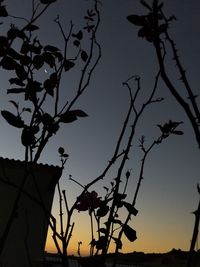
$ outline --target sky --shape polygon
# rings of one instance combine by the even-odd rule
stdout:
[[[122,83],[132,75],[139,75],[141,79],[141,86],[144,91],[138,104],[141,104],[143,100],[154,84],[154,78],[158,69],[155,53],[151,44],[137,37],[137,29],[126,20],[126,16],[132,14],[141,14],[142,10],[139,1],[123,0],[102,0],[101,12],[101,22],[98,34],[98,39],[102,48],[102,58],[95,71],[87,91],[76,104],[76,108],[82,108],[89,116],[63,127],[55,138],[51,140],[40,158],[40,162],[57,165],[59,164],[58,147],[64,147],[69,156],[61,181],[61,186],[66,189],[69,203],[73,203],[80,191],[79,186],[68,179],[69,175],[84,185],[91,181],[103,171],[112,156],[129,102],[129,95]],[[185,121],[180,127],[184,132],[183,136],[172,136],[152,151],[145,165],[144,178],[136,206],[139,212],[131,224],[137,232],[137,239],[133,244],[125,240],[123,252],[141,251],[148,252],[165,252],[174,248],[186,250],[189,248],[193,228],[194,218],[191,212],[197,208],[198,200],[196,185],[200,180],[199,174],[200,168],[199,153],[190,124],[182,110],[168,92],[164,85],[160,80],[158,88],[157,96],[166,98],[162,103],[153,105],[146,110],[138,126],[129,161],[127,162],[126,169],[132,168],[131,179],[128,189],[128,195],[133,193],[136,187],[142,154],[138,147],[138,139],[145,134],[148,143],[160,134],[159,129],[156,125],[165,123],[169,120]],[[188,77],[194,91],[198,93],[200,61],[199,15],[200,5],[199,1],[179,0],[164,1],[167,14],[176,14],[177,20],[171,28],[172,35],[175,39],[181,59],[187,71]],[[70,0],[58,0],[39,21],[41,28],[39,35],[43,40],[53,45],[62,46],[62,41],[58,29],[53,21],[58,13],[63,24],[68,30],[70,20],[79,28],[86,10],[92,6],[92,1]],[[8,125],[1,119],[0,138],[1,156],[23,160],[23,148],[20,143],[20,132]],[[75,217],[76,222],[70,248],[71,253],[76,253],[78,240],[83,242],[83,253],[87,253],[90,238],[87,231],[88,227],[88,215],[76,212]],[[31,9],[31,1],[23,0],[8,0],[6,4],[10,14],[29,17]],[[0,72],[1,82],[1,108],[11,108],[5,93],[9,85],[8,81],[9,75],[5,72]],[[72,77],[63,77],[63,89],[66,96],[73,94],[73,81],[78,77],[72,75]],[[115,168],[103,182],[98,183],[94,188],[99,194],[104,193],[102,187],[110,183],[112,177],[116,172]],[[49,233],[47,240],[46,251],[56,251]],[[58,201],[56,192],[52,212],[58,217]],[[181,88],[181,84],[176,80],[177,85]]]

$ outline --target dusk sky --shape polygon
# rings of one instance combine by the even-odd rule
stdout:
[[[137,105],[141,105],[154,85],[154,78],[158,70],[157,60],[152,45],[137,36],[138,29],[127,21],[126,17],[131,14],[142,14],[147,11],[142,9],[139,0],[102,0],[100,9],[101,19],[98,35],[98,40],[102,48],[102,57],[91,80],[89,88],[73,108],[84,110],[89,116],[63,126],[58,135],[52,138],[41,157],[40,162],[56,165],[60,164],[57,150],[60,146],[64,147],[69,156],[61,182],[62,187],[66,189],[69,203],[73,203],[77,196],[81,192],[79,186],[68,179],[69,175],[84,185],[91,181],[102,172],[111,158],[129,105],[129,95],[127,89],[121,84],[132,75],[139,75],[141,79],[142,95]],[[142,154],[138,146],[140,136],[145,134],[148,146],[161,132],[156,124],[162,124],[170,120],[183,121],[179,128],[184,131],[184,136],[173,135],[152,151],[146,162],[144,176],[136,207],[139,211],[138,215],[131,221],[131,225],[137,232],[138,239],[133,243],[126,241],[123,247],[125,252],[139,251],[150,252],[165,252],[174,248],[188,250],[192,234],[194,219],[192,213],[197,207],[199,197],[197,193],[196,185],[200,180],[200,163],[199,150],[191,127],[183,111],[168,92],[164,84],[160,80],[156,97],[164,97],[164,101],[148,107],[138,125],[129,161],[127,163],[125,170],[132,168],[131,179],[128,189],[128,194],[135,192]],[[179,54],[187,73],[189,81],[195,93],[199,94],[200,44],[200,35],[199,22],[200,2],[196,0],[164,0],[166,14],[173,14],[178,18],[171,26],[171,32],[179,49]],[[58,0],[39,21],[41,28],[37,35],[45,42],[63,48],[63,42],[57,27],[53,21],[57,14],[68,32],[70,19],[74,24],[75,30],[79,30],[84,23],[83,18],[87,9],[92,7],[92,0]],[[9,126],[1,117],[0,138],[1,156],[24,160],[24,149],[20,142],[20,131]],[[86,254],[91,237],[87,234],[88,222],[86,214],[76,212],[75,217],[76,224],[71,244],[71,253],[76,253],[78,240],[83,242],[83,249]],[[24,16],[28,18],[31,11],[31,0],[7,0],[6,2],[9,13],[18,16]],[[1,70],[1,109],[14,110],[7,100],[16,99],[15,96],[7,98],[6,91],[9,85],[7,72]],[[63,77],[63,95],[67,98],[73,94],[73,90],[77,76]],[[103,186],[109,184],[117,170],[114,168],[104,180],[93,187],[100,195],[105,193]],[[55,251],[54,245],[49,234],[46,250]],[[58,216],[58,202],[56,193],[53,208],[53,215]],[[182,87],[181,82],[175,81],[178,87]],[[14,20],[7,17],[8,24],[10,20]],[[176,71],[173,65],[172,73]],[[132,83],[133,89],[136,84]]]

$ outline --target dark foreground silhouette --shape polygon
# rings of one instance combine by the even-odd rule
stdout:
[[[185,267],[187,262],[188,256],[188,252],[180,250],[172,249],[172,250],[166,253],[151,253],[137,252],[129,253],[125,254],[121,253],[118,258],[118,265],[116,266],[127,266],[150,267],[163,267],[167,266],[174,267]],[[48,262],[48,266],[54,267],[57,262],[58,265],[59,263],[59,259],[55,254],[51,254],[47,253],[47,257],[46,258]],[[199,252],[194,252],[192,267],[199,267],[200,265],[200,250],[197,251]],[[72,256],[71,255],[70,260],[74,265],[72,266],[76,266],[75,262],[79,262],[79,258]],[[109,266],[113,266],[108,263],[111,263],[113,258],[113,254],[109,254],[108,256],[107,265]]]

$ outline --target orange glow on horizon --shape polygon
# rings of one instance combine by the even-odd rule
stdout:
[[[130,253],[135,251],[139,252],[150,253],[164,253],[169,251],[175,248],[175,249],[188,250],[188,246],[189,246],[188,242],[184,242],[184,238],[177,241],[176,235],[172,236],[157,236],[157,238],[153,240],[152,236],[154,235],[152,234],[143,233],[134,243],[129,242],[124,236],[122,240],[123,244],[123,249],[120,251],[123,253]],[[71,240],[68,251],[69,255],[77,255],[77,251],[78,243],[81,240],[80,235],[76,236],[74,235]],[[57,253],[57,251],[54,242],[50,233],[49,232],[47,239],[45,250],[52,253]],[[83,243],[81,247],[81,255],[84,256],[88,256],[89,254],[89,246],[90,240],[88,236],[87,238],[83,239],[82,237]],[[110,252],[114,252],[114,243],[110,250]]]
[[[186,251],[189,249],[189,245],[191,234],[193,219],[192,217],[188,217],[187,220],[183,220],[180,214],[175,213],[167,220],[162,216],[163,208],[164,207],[160,207],[158,202],[158,208],[154,211],[150,210],[144,207],[145,212],[141,211],[139,215],[132,220],[129,223],[132,228],[136,230],[137,234],[137,239],[134,243],[129,242],[124,235],[122,240],[123,246],[121,252],[124,253],[130,253],[135,251],[139,252],[152,253],[165,253],[170,251],[174,248],[179,249]],[[74,215],[74,219],[75,225],[70,242],[68,250],[68,255],[77,255],[78,242],[82,241],[81,250],[81,255],[84,256],[89,255],[91,236],[90,227],[90,219],[87,212],[76,212]],[[49,252],[57,253],[56,247],[52,238],[52,233],[50,229],[48,233],[45,250]],[[120,213],[121,218],[125,218],[126,213]],[[114,252],[114,243],[109,252]],[[59,232],[59,223],[57,226]],[[94,234],[96,235],[96,231]]]

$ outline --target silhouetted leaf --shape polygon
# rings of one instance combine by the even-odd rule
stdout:
[[[22,132],[21,139],[22,144],[26,147],[27,146],[28,146],[32,145],[35,141],[35,137],[34,133],[35,134],[33,130],[31,130],[33,129],[29,127],[25,127]]]
[[[115,242],[116,243],[116,247],[119,249],[122,249],[123,243],[122,245],[122,241],[118,238],[112,237],[112,238]]]
[[[15,93],[13,94],[25,93],[26,89],[24,88],[10,88],[12,89],[7,89],[7,94],[8,94]]]
[[[65,151],[63,147],[59,147],[58,151],[60,155],[63,155]]]
[[[51,81],[52,80],[48,79],[46,80],[45,80],[43,85],[46,91],[49,95],[54,96],[54,90],[53,92],[54,86]]]
[[[48,52],[44,52],[43,55],[44,60],[52,69],[54,67],[55,63],[55,59],[53,55],[51,54],[53,53]]]
[[[127,15],[127,20],[133,24],[137,26],[144,26],[146,22],[146,16],[131,15],[129,15],[128,17]]]
[[[69,111],[67,112],[63,113],[65,114],[60,115],[60,122],[66,123],[70,123],[75,121],[76,119],[77,121],[77,117],[73,112]]]
[[[4,69],[9,70],[13,70],[17,68],[18,66],[17,62],[15,60],[8,56],[4,56],[1,61],[1,65]]]
[[[124,225],[123,227],[124,233],[128,240],[132,242],[136,240],[136,238],[137,240],[136,231],[129,226],[128,225]]]
[[[125,197],[126,199],[126,196],[128,195],[124,194],[117,193],[115,197],[115,203],[118,208],[121,208],[123,205],[122,201]]]
[[[40,45],[36,45],[30,44],[26,42],[25,41],[22,45],[21,50],[20,49],[21,53],[26,54],[26,53],[31,52],[36,54],[40,54],[41,52],[42,46]]]
[[[41,86],[41,83],[37,81],[31,80],[33,79],[28,79],[28,83],[26,87],[26,89],[30,95],[35,95],[37,91],[38,92],[41,92],[43,90]]]
[[[33,79],[28,79],[28,83],[26,87],[26,92],[25,99],[36,100],[36,96],[37,92],[39,92],[43,90],[42,86],[41,88],[41,83],[37,81],[31,80]]]
[[[73,44],[77,47],[80,45],[80,41],[78,40],[74,40]]]
[[[54,46],[50,45],[46,45],[44,48],[44,51],[54,52],[52,53],[59,51],[60,49]]]
[[[8,111],[4,110],[2,111],[1,112],[1,113],[5,120],[11,125],[18,128],[22,128],[24,127],[24,123],[21,118],[20,116],[17,116]]]
[[[44,57],[41,55],[35,55],[33,59],[33,66],[38,70],[43,66],[44,62]]]
[[[135,216],[137,215],[138,211],[132,204],[128,203],[123,201],[124,202],[122,202],[124,206],[125,206],[129,213]]]
[[[107,232],[107,230],[105,228],[101,228],[97,231],[104,234],[108,233]]]
[[[9,80],[10,84],[15,84],[21,86],[25,86],[25,84],[18,78],[10,78]]]
[[[11,57],[16,60],[19,60],[21,57],[21,55],[12,48],[8,48],[7,51],[7,55]]]
[[[10,39],[15,39],[17,37],[21,39],[25,39],[26,37],[25,33],[22,31],[14,27],[12,27],[12,28],[8,30],[7,34],[7,38]]]
[[[58,51],[54,52],[53,51],[53,55],[57,58],[59,62],[63,60],[63,56],[61,52],[56,52]]]
[[[40,28],[36,25],[30,24],[25,28],[27,31],[34,31],[39,29]]]
[[[97,241],[96,242],[96,249],[100,250],[105,248],[107,244],[107,240],[105,236],[100,236],[99,240]]]
[[[28,42],[23,42],[23,44],[22,44],[20,52],[23,54],[27,54],[29,51],[29,46]]]
[[[75,63],[69,60],[65,59],[64,61],[64,65],[63,63],[65,71],[67,71],[74,67]]]
[[[89,34],[92,30],[93,30],[95,26],[93,25],[88,25],[84,27],[85,31],[86,29]]]
[[[73,34],[71,35],[79,40],[79,41],[82,40],[83,36],[83,32],[80,30],[77,34]]]
[[[88,116],[84,111],[80,110],[71,110],[73,111],[68,111],[60,115],[60,121],[65,123],[69,123],[74,121],[77,120],[77,117],[84,117]]]
[[[102,204],[99,209],[98,208],[96,215],[99,217],[103,217],[107,215],[105,214],[107,214],[109,210],[109,206],[105,204]]]
[[[20,64],[24,66],[26,66],[30,64],[31,62],[31,57],[27,55],[24,55],[20,57]]]
[[[7,52],[8,42],[7,37],[5,36],[0,36],[0,57],[1,57],[5,56]]]
[[[152,42],[153,42],[154,37],[154,33],[151,29],[151,28],[145,26],[141,28],[138,32],[138,36],[144,38],[148,39],[147,40],[147,41]]]
[[[49,125],[47,131],[48,129],[49,133],[53,134],[57,134],[56,133],[59,129],[60,127],[58,123],[56,122],[54,123],[53,123]],[[68,155],[67,154],[63,154],[63,156],[67,155],[68,158]]]
[[[84,62],[86,62],[88,58],[88,55],[86,51],[82,51],[81,53],[81,57]]]
[[[22,82],[24,80],[28,77],[28,74],[25,70],[23,66],[19,65],[18,65],[15,70],[16,73],[20,80],[21,78]]]
[[[2,57],[6,55],[6,48],[5,48],[1,46],[0,47],[0,57]],[[1,41],[0,40],[0,42],[1,42]]]
[[[7,17],[8,15],[8,13],[5,7],[6,6],[0,6],[0,17]]]
[[[42,121],[45,126],[52,124],[54,121],[54,120],[50,114],[46,113],[44,113],[42,117]]]
[[[172,133],[176,135],[183,135],[185,133],[183,131],[173,130]]]
[[[2,46],[7,47],[8,45],[8,40],[6,36],[0,36],[0,46]]]
[[[51,74],[50,78],[46,80],[45,79],[44,86],[44,87],[48,94],[52,96],[54,95],[54,88],[56,87],[57,81],[57,75],[58,74],[54,73],[52,74]]]
[[[169,120],[169,122],[164,124],[164,125],[157,124],[159,125],[157,125],[160,129],[163,135],[163,137],[166,137],[170,135],[168,134],[173,134],[182,135],[183,133],[184,132],[175,130],[182,122],[183,121],[178,122]]]
[[[41,120],[44,125],[45,128],[49,133],[54,134],[58,131],[59,127],[59,124],[58,123],[54,121],[54,119],[50,114],[46,113],[42,116]]]
[[[38,133],[40,129],[38,125],[34,125],[36,126],[32,126],[32,128],[31,128],[33,133],[36,134]],[[28,111],[28,108],[25,110]]]
[[[76,110],[70,111],[72,112],[78,117],[87,117],[88,115],[83,111],[78,109]]]
[[[89,16],[84,16],[85,19],[90,21],[91,22],[95,21],[93,20],[95,19]]]

